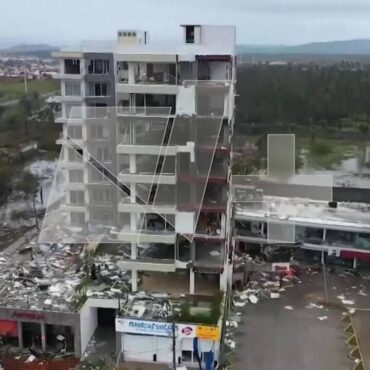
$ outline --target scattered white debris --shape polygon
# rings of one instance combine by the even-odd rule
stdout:
[[[283,307],[287,310],[294,310],[294,308],[293,307],[288,305],[288,306]]]
[[[318,317],[318,320],[323,321],[328,319],[328,316],[322,316]]]
[[[238,323],[237,322],[233,320],[229,321],[227,319],[226,324],[226,326],[229,327],[237,328],[238,327]]]
[[[25,361],[25,363],[29,363],[34,361],[36,360],[36,356],[35,356],[31,354]]]
[[[248,298],[251,303],[253,304],[257,304],[258,302],[258,297],[256,295],[252,294],[250,294]]]
[[[316,308],[321,309],[325,306],[321,305],[319,305],[315,303],[311,303],[305,307],[309,309]]]
[[[219,256],[220,254],[220,252],[216,250],[212,251],[211,251],[208,253],[212,256]]]
[[[247,300],[248,299],[248,295],[246,294],[242,294],[238,297],[243,300]]]
[[[228,341],[227,339],[227,344],[231,349],[235,349],[236,347],[236,342],[230,339]]]
[[[278,287],[280,286],[280,282],[278,281],[265,281],[267,282],[263,283],[263,286],[271,286]]]
[[[271,299],[275,299],[280,298],[280,293],[276,292],[270,292],[270,297]]]
[[[235,303],[234,301],[234,306],[239,307],[244,307],[246,304],[246,302],[240,302],[236,301]]]
[[[358,293],[359,295],[364,296],[368,296],[368,294],[361,289]]]
[[[343,302],[342,303],[345,305],[354,305],[354,301],[353,300],[345,299],[341,301]]]

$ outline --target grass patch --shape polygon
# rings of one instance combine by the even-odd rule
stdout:
[[[310,147],[311,151],[312,154],[315,155],[319,156],[331,154],[332,150],[331,146],[327,143],[320,141],[316,142],[316,141],[312,143]]]
[[[24,83],[23,79],[7,79],[1,81],[0,88],[0,101],[4,102],[8,100],[18,99],[25,95],[24,87]],[[46,80],[31,80],[27,81],[28,93],[37,92],[39,95],[59,90],[59,85],[58,81],[50,79]]]

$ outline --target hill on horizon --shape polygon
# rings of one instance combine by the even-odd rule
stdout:
[[[59,48],[46,44],[19,44],[8,47],[0,48],[0,54],[4,55],[17,56],[25,56],[46,57],[51,57],[51,52],[60,50]]]
[[[299,54],[322,55],[370,55],[370,39],[355,39],[351,40],[320,42],[314,42],[298,45],[254,45],[242,44],[237,46],[237,50],[239,54]]]

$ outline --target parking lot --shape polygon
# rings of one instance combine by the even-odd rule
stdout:
[[[237,345],[232,368],[243,370],[247,369],[270,370],[290,369],[325,370],[332,369],[339,370],[352,369],[355,363],[348,356],[349,351],[345,342],[346,338],[343,331],[344,326],[342,322],[343,310],[340,305],[344,304],[349,307],[370,308],[370,299],[367,288],[369,282],[368,277],[350,276],[340,271],[326,275],[328,300],[331,306],[321,305],[321,301],[326,299],[323,273],[315,271],[305,271],[300,274],[300,281],[285,290],[278,299],[260,299],[257,304],[248,304],[243,309],[243,317],[235,335]]]

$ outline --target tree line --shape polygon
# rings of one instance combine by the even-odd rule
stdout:
[[[357,63],[344,62],[331,65],[303,64],[270,65],[266,64],[244,64],[238,67],[237,86],[237,129],[242,129],[242,125],[250,125],[283,123],[297,125],[340,128],[344,125],[350,125],[364,133],[370,132],[370,65],[361,65]]]

